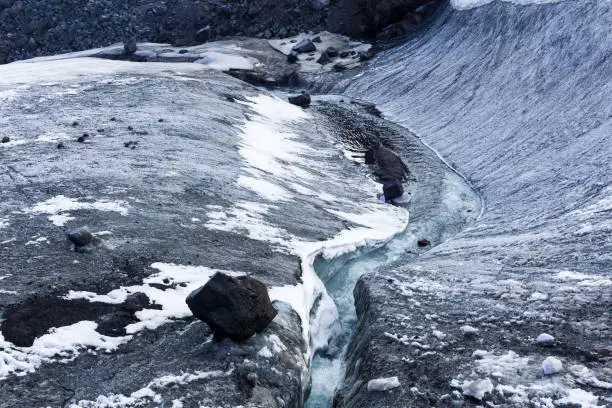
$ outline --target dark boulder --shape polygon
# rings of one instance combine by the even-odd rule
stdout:
[[[303,40],[296,44],[291,50],[299,54],[302,53],[307,53],[316,51],[316,47],[314,43],[309,39],[303,39]]]
[[[94,235],[85,227],[83,227],[78,229],[67,232],[66,235],[67,239],[76,247],[81,247],[92,244],[94,241]]]
[[[229,338],[235,341],[245,340],[257,332],[264,330],[277,314],[277,310],[273,306],[270,300],[266,286],[258,280],[248,277],[239,277],[235,278],[218,272],[202,287],[194,291],[187,297],[186,302],[194,316],[208,324],[217,339]]]
[[[366,163],[369,164],[374,164],[376,167],[374,172],[380,180],[390,180],[395,179],[401,181],[408,179],[410,175],[408,168],[399,156],[389,149],[381,145],[376,145],[367,151],[365,155]]]
[[[328,64],[331,60],[327,52],[323,52],[319,58],[317,59],[317,63],[324,65]]]
[[[292,52],[288,55],[287,56],[287,62],[292,64],[297,62],[298,60],[298,56],[297,54]]]
[[[431,245],[431,242],[429,240],[425,239],[420,239],[417,243],[419,247],[425,247]]]
[[[133,38],[129,38],[131,39],[127,39],[124,43],[124,54],[127,55],[133,55],[137,50],[137,44],[135,39]]]
[[[395,179],[391,179],[383,182],[383,193],[386,201],[391,200],[401,197],[403,195],[404,191],[402,184],[399,180]]]
[[[290,103],[299,106],[304,107],[309,106],[311,102],[311,98],[309,94],[307,93],[302,93],[302,94],[295,96],[290,96],[288,99]]]
[[[10,142],[10,137],[6,136],[2,137],[2,138],[0,142],[2,143],[6,143]]]
[[[374,53],[372,51],[368,50],[368,51],[359,52],[358,54],[360,62],[364,62],[369,60],[373,58],[374,57]]]

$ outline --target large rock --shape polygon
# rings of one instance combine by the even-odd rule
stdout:
[[[375,173],[382,181],[395,179],[402,181],[410,178],[410,173],[408,168],[399,156],[389,149],[381,145],[376,145],[365,152],[365,160],[366,164],[371,164],[375,165]]]
[[[309,39],[303,39],[303,40],[296,44],[291,50],[299,54],[303,53],[307,53],[316,51],[316,47],[314,43]]]
[[[218,272],[202,287],[194,291],[187,297],[186,301],[190,309],[195,316],[208,324],[215,334],[216,339],[229,338],[236,341],[244,340],[266,328],[276,315],[277,311],[272,305],[265,285],[256,279],[245,277],[239,277],[235,278]]]

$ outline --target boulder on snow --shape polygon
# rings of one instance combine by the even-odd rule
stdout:
[[[302,94],[295,96],[290,96],[288,99],[290,103],[298,106],[305,107],[311,104],[311,98],[309,94],[307,93],[302,93]]]
[[[425,239],[420,239],[417,243],[419,247],[425,247],[431,245],[431,242],[429,240]]]
[[[303,40],[296,44],[291,50],[299,54],[303,53],[307,53],[316,51],[316,47],[314,43],[309,39],[303,39]]]
[[[235,278],[221,273],[216,273],[205,285],[194,291],[187,297],[186,302],[193,314],[198,318],[208,324],[217,339],[229,338],[235,341],[245,340],[254,334],[266,328],[276,315],[277,311],[272,305],[265,285],[258,280],[248,277],[239,277]]]
[[[6,136],[5,136],[1,139],[1,143],[6,143],[10,142],[10,137]]]
[[[396,179],[400,181],[406,180],[410,174],[408,168],[402,160],[402,159],[389,149],[379,144],[369,149],[365,154],[365,160],[366,164],[376,164],[375,174],[382,180]]]

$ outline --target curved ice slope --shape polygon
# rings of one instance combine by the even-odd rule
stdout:
[[[434,24],[417,38],[379,55],[371,67],[356,79],[336,85],[335,91],[375,103],[387,115],[415,132],[472,182],[484,199],[485,208],[481,218],[467,230],[421,257],[415,263],[387,273],[387,277],[396,281],[390,285],[380,277],[370,277],[359,284],[362,342],[353,344],[352,364],[340,400],[348,407],[357,402],[369,406],[391,406],[395,393],[376,398],[357,387],[367,374],[393,375],[390,369],[411,372],[415,367],[379,363],[378,347],[385,340],[378,331],[387,330],[397,341],[407,363],[423,369],[419,361],[429,361],[423,375],[437,381],[417,381],[410,393],[400,395],[412,404],[429,406],[421,399],[425,392],[438,392],[451,399],[453,386],[470,395],[480,379],[491,378],[493,401],[506,401],[506,406],[542,405],[546,400],[569,403],[578,392],[590,396],[584,406],[605,406],[605,389],[592,388],[570,370],[559,376],[541,379],[541,363],[549,353],[564,361],[564,367],[587,364],[599,379],[606,378],[605,355],[598,351],[609,342],[609,279],[612,268],[612,189],[610,136],[612,128],[611,2],[596,1],[569,1],[556,4],[524,5],[498,1],[462,12],[447,6]],[[466,344],[470,354],[477,347],[501,355],[513,350],[530,361],[521,375],[496,377],[495,370],[482,370],[467,352],[457,351]],[[533,346],[540,329],[561,338],[557,348],[546,351]],[[462,338],[460,326],[467,324],[476,328],[479,347]],[[397,323],[376,320],[404,306],[410,313],[405,319],[395,313]],[[370,371],[359,370],[358,358]],[[420,330],[425,324],[434,330],[429,333]],[[594,361],[585,360],[581,355],[594,355]],[[390,299],[384,304],[377,300],[380,296]],[[578,276],[571,286],[568,276]],[[420,339],[412,347],[410,338]],[[504,387],[513,391],[504,395]]]

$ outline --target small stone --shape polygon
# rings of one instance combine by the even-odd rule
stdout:
[[[562,371],[563,367],[562,362],[558,359],[554,357],[550,356],[549,355],[542,363],[542,369],[544,374],[546,375],[550,375],[555,374],[561,371]]]
[[[161,118],[157,121],[161,123],[162,122],[164,122],[164,119]]]
[[[127,129],[128,131],[132,131],[135,129],[131,126],[128,126]]]
[[[57,144],[57,149],[63,149],[65,148],[64,144],[60,142],[60,143]]]
[[[75,121],[72,123],[72,127],[77,127],[79,124],[79,122]]]
[[[113,122],[117,120],[116,119],[115,117],[111,117],[110,120],[111,121]]]
[[[429,240],[425,239],[420,239],[417,243],[419,247],[425,247],[431,245],[431,242]]]
[[[374,57],[374,53],[370,51],[362,51],[364,52],[359,52],[358,54],[360,62],[364,62],[369,60],[373,58]]]
[[[89,134],[85,133],[83,135],[78,138],[77,137],[77,142],[82,143],[86,142],[85,141],[89,136]]]
[[[1,143],[6,143],[10,142],[10,137],[6,136],[5,136],[1,139]]]
[[[339,57],[341,58],[345,58],[349,57],[350,53],[347,51],[343,51],[339,53]]]
[[[334,71],[339,72],[345,71],[347,68],[345,65],[340,62],[336,64],[335,63],[334,68],[333,66]]]
[[[551,343],[555,341],[555,339],[552,335],[545,333],[541,333],[536,339],[536,343],[541,344],[547,344]]]
[[[104,133],[105,131],[106,130],[101,128],[96,130],[98,131],[96,132],[100,133]]]
[[[321,43],[322,41],[320,36],[315,36],[311,41],[315,43]]]
[[[177,53],[181,54],[185,54],[189,52],[187,49],[182,49]]]

